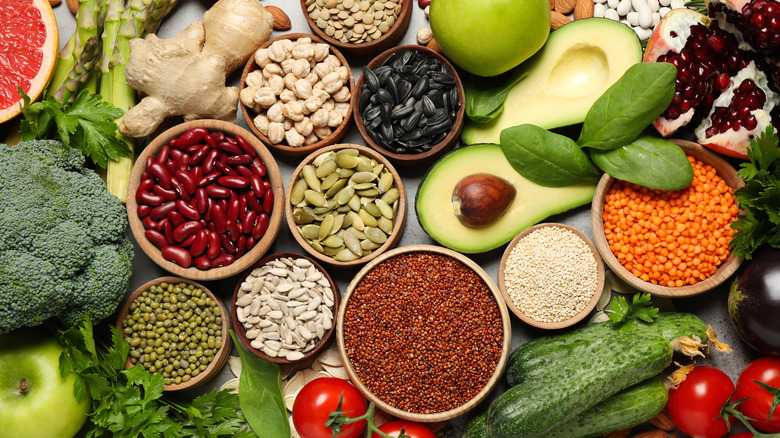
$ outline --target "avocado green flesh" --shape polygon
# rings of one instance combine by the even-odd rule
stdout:
[[[433,165],[419,187],[416,199],[417,216],[421,226],[434,240],[447,247],[463,253],[480,253],[496,248],[508,242],[523,230],[547,217],[591,202],[595,189],[595,183],[556,188],[543,187],[530,182],[515,171],[506,159],[500,147],[495,144],[481,144],[465,147],[451,152]],[[457,219],[451,199],[454,186],[464,177],[476,173],[488,173],[504,178],[516,188],[516,196],[503,215],[488,225],[477,228],[466,227]]]
[[[631,65],[641,62],[642,49],[637,35],[624,24],[603,18],[589,18],[574,21],[552,32],[541,51],[517,68],[527,69],[527,75],[508,93],[502,113],[491,122],[479,123],[467,120],[460,138],[465,144],[498,143],[501,130],[524,123],[529,123],[548,129],[581,123],[592,105]]]

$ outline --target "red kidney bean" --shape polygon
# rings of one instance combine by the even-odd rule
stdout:
[[[149,217],[147,216],[142,219],[142,223],[145,229],[156,229],[158,225],[158,223],[153,220]]]
[[[185,149],[189,147],[198,143],[202,142],[207,135],[209,135],[209,131],[204,128],[192,128],[183,134],[178,138],[177,145],[178,149]]]
[[[195,239],[189,249],[190,254],[194,257],[198,257],[204,254],[208,244],[208,240],[209,230],[201,228],[195,235]]]
[[[151,178],[144,178],[146,179],[141,179],[141,181],[137,190],[140,191],[150,191],[155,184],[156,184],[154,180]]]
[[[246,193],[247,207],[252,210],[254,210],[258,215],[264,212],[263,206],[259,203],[254,193],[250,191]]]
[[[248,154],[254,157],[256,156],[256,152],[253,146],[242,137],[243,136],[237,135],[235,137],[236,142],[241,149],[242,149],[244,153]]]
[[[255,226],[251,229],[251,235],[255,240],[260,240],[265,233],[268,227],[270,222],[269,217],[266,213],[260,213],[257,218]]]
[[[272,189],[268,188],[265,192],[263,200],[263,208],[265,212],[272,212],[274,203],[274,194]]]
[[[154,207],[162,204],[166,200],[162,196],[151,193],[147,191],[137,191],[135,199],[139,203],[145,205]]]
[[[175,242],[173,235],[174,228],[173,224],[169,221],[167,221],[164,226],[162,232],[162,233],[165,237],[167,242],[170,244],[176,243]]]
[[[246,250],[246,236],[242,235],[238,238],[238,239],[236,243],[236,253],[235,258],[239,258],[245,254]]]
[[[221,234],[220,237],[221,246],[224,251],[230,254],[235,255],[236,251],[236,248],[234,243],[232,242],[227,234]]]
[[[191,165],[198,165],[207,155],[211,149],[210,149],[208,145],[201,145],[199,149],[192,154],[189,161]]]
[[[224,175],[231,176],[238,176],[237,172],[230,167],[224,163],[217,161],[214,166],[216,170],[220,172]]]
[[[166,240],[164,236],[159,232],[155,230],[151,229],[147,229],[144,234],[147,239],[154,245],[160,249],[161,249],[168,245]]]
[[[169,222],[167,218],[167,217],[157,222],[157,223],[153,228],[157,231],[163,233],[164,231],[165,224],[166,224]]]
[[[221,140],[230,143],[234,145],[237,145],[237,143],[235,139],[231,137],[226,136]]]
[[[173,190],[165,189],[160,185],[156,185],[151,189],[155,194],[161,196],[166,201],[175,201],[178,197],[177,193]]]
[[[186,249],[176,246],[169,245],[161,249],[161,253],[163,258],[180,266],[184,268],[189,268],[192,263],[192,257]]]
[[[216,148],[218,144],[221,140],[218,140],[215,136],[216,133],[214,133],[207,135],[204,139],[206,143],[206,144],[212,148]]]
[[[213,202],[216,202],[225,213],[227,210],[228,203],[228,199],[231,197],[229,195],[228,197],[219,199],[215,201],[213,199]]]
[[[186,154],[182,154],[179,158],[180,159],[175,160],[175,166],[176,170],[184,170],[186,171],[189,167],[190,159],[190,155]]]
[[[247,206],[246,195],[242,194],[238,196],[239,206],[239,211],[242,216],[247,210]]]
[[[167,217],[171,224],[174,229],[184,223],[186,220],[178,211],[174,211],[170,213]]]
[[[237,195],[233,194],[228,202],[226,213],[226,218],[228,222],[234,222],[238,219],[240,212],[240,205]]]
[[[149,217],[155,221],[159,221],[168,216],[168,214],[176,210],[175,202],[170,201],[153,208],[150,212]]]
[[[266,190],[269,190],[271,187],[271,185],[269,181],[267,180],[263,180],[263,184]]]
[[[240,189],[245,188],[249,186],[249,179],[241,176],[222,176],[217,179],[218,184],[222,186],[227,187],[233,189]]]
[[[253,176],[255,176],[253,172],[247,167],[243,165],[239,165],[235,169],[239,175],[245,178],[249,179]]]
[[[219,234],[225,233],[226,227],[226,222],[225,211],[221,206],[217,204],[213,204],[209,210],[211,217],[211,223],[214,224],[215,231]]]
[[[211,267],[217,267],[226,266],[232,264],[235,260],[237,258],[230,254],[222,254],[217,257],[211,261]]]
[[[247,210],[243,215],[241,219],[242,219],[242,224],[243,230],[251,230],[254,226],[257,215],[256,211],[251,210]]]
[[[205,187],[208,195],[212,197],[219,198],[228,198],[231,194],[231,190],[227,188],[214,184],[212,184]]]
[[[174,149],[178,147],[178,140],[179,139],[175,138],[168,141],[168,145],[172,148],[174,148]]]
[[[164,162],[168,161],[169,156],[170,152],[170,146],[166,145],[164,145],[157,154],[156,161],[160,163],[164,163]]]
[[[207,256],[203,256],[197,257],[194,261],[196,267],[202,270],[207,270],[211,268],[212,266],[211,260],[209,260]]]
[[[216,149],[212,149],[207,155],[204,159],[202,165],[203,171],[206,175],[210,173],[214,170],[214,166],[217,161],[219,153]]]
[[[174,176],[171,180],[171,184],[178,196],[183,199],[189,202],[192,198],[180,181]]]
[[[148,206],[150,205],[144,205],[142,204],[137,206],[137,211],[136,211],[139,218],[143,218],[149,215],[150,212],[152,207]]]
[[[223,132],[215,132],[211,134],[210,134],[212,138],[215,142],[214,147],[220,142],[224,141],[225,137],[225,136]]]
[[[205,188],[198,188],[195,193],[194,197],[197,210],[200,215],[204,215],[208,211],[209,205],[209,199]]]
[[[250,179],[250,185],[252,189],[253,192],[257,194],[263,194],[265,191],[261,178],[257,175],[253,174],[251,178]]]
[[[193,194],[197,188],[197,183],[195,179],[185,170],[180,170],[176,172],[175,177],[184,187],[188,194]]]
[[[177,149],[171,149],[169,154],[171,159],[175,160],[179,158],[183,153],[183,152]]]
[[[151,179],[151,177],[148,171],[143,171],[141,175],[140,180],[143,181],[149,179]]]
[[[147,167],[148,171],[163,188],[170,189],[171,187],[170,183],[171,179],[170,173],[166,167],[158,163],[153,163]]]
[[[194,221],[201,219],[201,215],[196,208],[192,206],[184,200],[179,199],[175,201],[177,210],[183,217],[189,220]]]
[[[178,170],[176,161],[170,160],[165,163],[164,164],[165,169],[171,174],[175,173],[176,170]]]
[[[203,176],[203,174],[202,167],[198,166],[196,166],[191,168],[190,172],[197,185],[197,183]]]
[[[226,164],[231,166],[252,164],[253,159],[252,155],[247,154],[239,154],[241,155],[236,155],[226,158],[225,163]]]
[[[188,147],[183,151],[187,153],[188,154],[192,154],[196,152],[202,148],[203,147],[207,147],[207,145],[205,144],[195,144]]]
[[[265,166],[260,159],[256,158],[252,161],[250,168],[256,174],[261,177],[265,177],[267,173],[267,170]]]
[[[243,153],[242,149],[236,144],[225,141],[218,143],[218,149],[230,155],[238,155]]]
[[[200,221],[188,221],[179,225],[174,229],[173,234],[174,240],[177,242],[182,242],[190,237],[195,235],[202,227]]]
[[[248,251],[252,249],[256,243],[256,239],[250,235],[246,238],[246,250]]]
[[[225,227],[231,242],[236,242],[241,233],[238,227],[236,222],[227,222]]]
[[[197,184],[199,187],[203,187],[208,185],[216,181],[221,175],[219,172],[212,172],[205,175],[201,178],[199,179]]]
[[[146,162],[147,170],[151,165],[156,163],[156,161],[155,157],[150,155],[151,156],[147,157]]]
[[[208,238],[208,245],[206,253],[207,257],[212,260],[222,253],[219,234],[210,230]]]
[[[189,249],[194,241],[196,237],[195,235],[192,235],[182,242],[177,245],[180,246],[180,247]]]

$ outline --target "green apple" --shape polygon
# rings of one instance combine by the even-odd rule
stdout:
[[[21,329],[10,333],[0,335],[0,438],[71,438],[80,430],[86,419],[90,404],[87,399],[78,402],[73,393],[76,376],[72,374],[65,378],[61,378],[59,368],[59,358],[63,350],[54,336],[44,329]]]
[[[430,23],[435,39],[448,59],[467,71],[480,76],[493,76],[506,72],[529,58],[543,46],[550,32],[550,13],[549,0],[433,0],[430,5]]]

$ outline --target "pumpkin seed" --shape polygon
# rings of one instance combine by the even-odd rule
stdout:
[[[343,218],[342,228],[345,229],[351,226],[353,221],[353,217],[357,216],[356,215],[355,213],[350,210],[344,214],[344,220]]]
[[[320,192],[309,189],[304,192],[304,197],[307,202],[313,205],[318,207],[322,207],[326,205],[327,201],[324,195]]]
[[[294,205],[300,204],[304,199],[304,193],[308,188],[306,181],[300,178],[294,185],[291,191],[290,202]]]
[[[305,238],[309,240],[313,240],[318,239],[320,226],[313,224],[308,224],[300,228],[301,235]]]
[[[392,207],[380,198],[373,201],[380,211],[382,216],[388,219],[393,219],[394,216],[394,212]]]
[[[340,178],[339,173],[333,173],[337,176],[337,181],[325,192],[327,198],[333,198],[342,188],[346,186],[348,180],[344,178]]]
[[[371,173],[373,169],[374,164],[372,160],[367,157],[362,157],[358,157],[358,163],[355,170],[358,172],[367,172]]]
[[[357,158],[353,155],[349,154],[344,151],[340,151],[336,156],[335,161],[340,168],[345,169],[352,169],[356,167],[358,163]]]
[[[313,211],[317,214],[324,214],[328,213],[335,208],[339,204],[333,199],[327,199],[326,202],[325,206],[319,207],[315,207]]]
[[[383,231],[378,228],[370,226],[367,226],[365,230],[366,235],[371,241],[382,244],[387,241],[387,235]]]
[[[294,221],[296,225],[303,225],[310,224],[314,219],[314,215],[310,212],[307,211],[301,208],[297,208],[293,214]]]
[[[357,190],[356,192],[358,195],[366,197],[375,197],[379,195],[379,191],[375,188],[369,188],[371,189]]]
[[[399,199],[400,195],[400,193],[397,188],[391,188],[386,192],[382,195],[381,199],[387,203],[388,204],[392,204],[397,200]]]
[[[384,164],[380,163],[379,163],[375,165],[374,166],[372,172],[373,174],[377,176],[381,174],[384,169]]]
[[[375,183],[368,182],[364,183],[357,183],[353,184],[352,182],[348,183],[356,190],[366,190],[376,187]]]
[[[349,168],[341,168],[341,170],[339,172],[339,176],[342,178],[347,178],[351,177],[354,173],[355,172],[353,169]]]
[[[362,255],[362,249],[360,244],[360,240],[350,231],[345,231],[342,235],[343,240],[345,245],[349,250],[358,255]]]
[[[365,209],[361,209],[357,212],[359,217],[362,220],[366,227],[376,227],[378,224],[376,218],[372,216]]]
[[[334,220],[333,227],[330,233],[330,234],[334,234],[341,230],[345,216],[344,214],[338,214],[334,215]]]
[[[334,221],[334,217],[331,215],[327,215],[322,221],[320,225],[317,238],[321,240],[325,238],[325,237],[329,235],[333,227]],[[322,243],[327,246],[329,246],[323,241]]]
[[[361,249],[367,251],[371,251],[380,247],[382,245],[371,240],[366,238],[361,241],[360,242]]]
[[[367,238],[364,232],[361,231],[353,227],[348,227],[344,232],[348,231],[354,234],[358,239],[362,240]]]
[[[354,194],[350,199],[348,203],[349,206],[353,211],[357,211],[356,212],[360,210],[362,205],[360,201],[360,199],[358,195]]]
[[[323,247],[319,242],[315,241],[310,241],[309,244],[317,251],[321,253],[324,253],[324,249]]]
[[[320,241],[324,246],[332,248],[337,248],[344,247],[345,243],[342,237],[337,235],[331,235]]]
[[[327,192],[339,179],[339,175],[337,172],[333,172],[324,178],[321,183],[321,189]]]
[[[317,192],[321,192],[321,186],[319,178],[316,176],[316,172],[315,168],[310,164],[306,164],[303,168],[301,173],[309,189]]]
[[[371,172],[361,171],[357,172],[351,176],[349,182],[355,184],[368,183],[377,179],[377,176]]]
[[[377,188],[380,194],[384,194],[392,188],[394,180],[392,174],[388,172],[386,172],[381,175],[377,184]]]
[[[313,166],[317,167],[321,166],[324,162],[331,159],[335,159],[335,155],[333,151],[329,151],[329,152],[322,154],[321,154],[314,158],[315,159],[311,162]]]
[[[347,262],[356,260],[361,257],[357,255],[348,249],[345,248],[334,255],[334,259],[338,261]]]
[[[364,205],[364,210],[368,212],[368,213],[376,218],[377,218],[383,215],[382,214],[379,208],[376,204],[370,202]]]
[[[316,168],[315,174],[318,178],[323,179],[335,171],[338,167],[336,161],[331,159],[326,161]]]
[[[329,256],[333,256],[337,253],[345,248],[344,246],[336,247],[334,248],[323,245],[323,253]]]
[[[348,204],[355,195],[355,191],[354,187],[350,186],[346,186],[337,193],[335,197],[336,200],[339,205],[344,205]],[[351,208],[351,203],[350,206]]]
[[[378,219],[378,227],[384,232],[389,235],[392,234],[394,223],[389,219],[383,216],[379,218]]]

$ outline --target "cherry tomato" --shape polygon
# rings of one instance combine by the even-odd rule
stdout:
[[[736,434],[732,435],[731,434],[729,438],[753,438],[754,435],[752,433],[748,432],[744,432]]]
[[[324,425],[330,413],[337,410],[340,398],[344,395],[340,410],[348,417],[359,417],[365,414],[367,410],[366,400],[358,390],[347,381],[341,379],[325,377],[313,380],[304,386],[297,395],[293,406],[292,417],[295,428],[302,438],[333,438],[332,430]],[[366,424],[365,420],[347,425],[343,425],[341,433],[336,436],[339,438],[352,438],[360,436]]]
[[[726,422],[722,419],[717,419],[723,406],[734,392],[734,385],[728,375],[716,368],[705,366],[697,366],[687,376],[686,380],[679,385],[677,389],[670,391],[667,407],[672,420],[681,431],[695,438],[721,438],[729,432]],[[730,418],[733,425],[734,418]]]
[[[412,438],[436,438],[435,434],[428,428],[422,424],[405,420],[396,420],[382,425],[378,429],[383,432],[388,434],[391,436],[396,437],[400,436],[401,431],[403,430],[405,436]],[[381,436],[373,432],[371,438],[381,438]]]
[[[780,358],[772,357],[763,357],[752,362],[745,367],[738,378],[737,385],[736,399],[748,398],[739,405],[739,409],[747,416],[756,420],[749,423],[764,432],[780,432],[780,409],[776,409],[770,419],[768,414],[774,397],[770,392],[758,385],[755,380],[776,388],[780,387]]]

